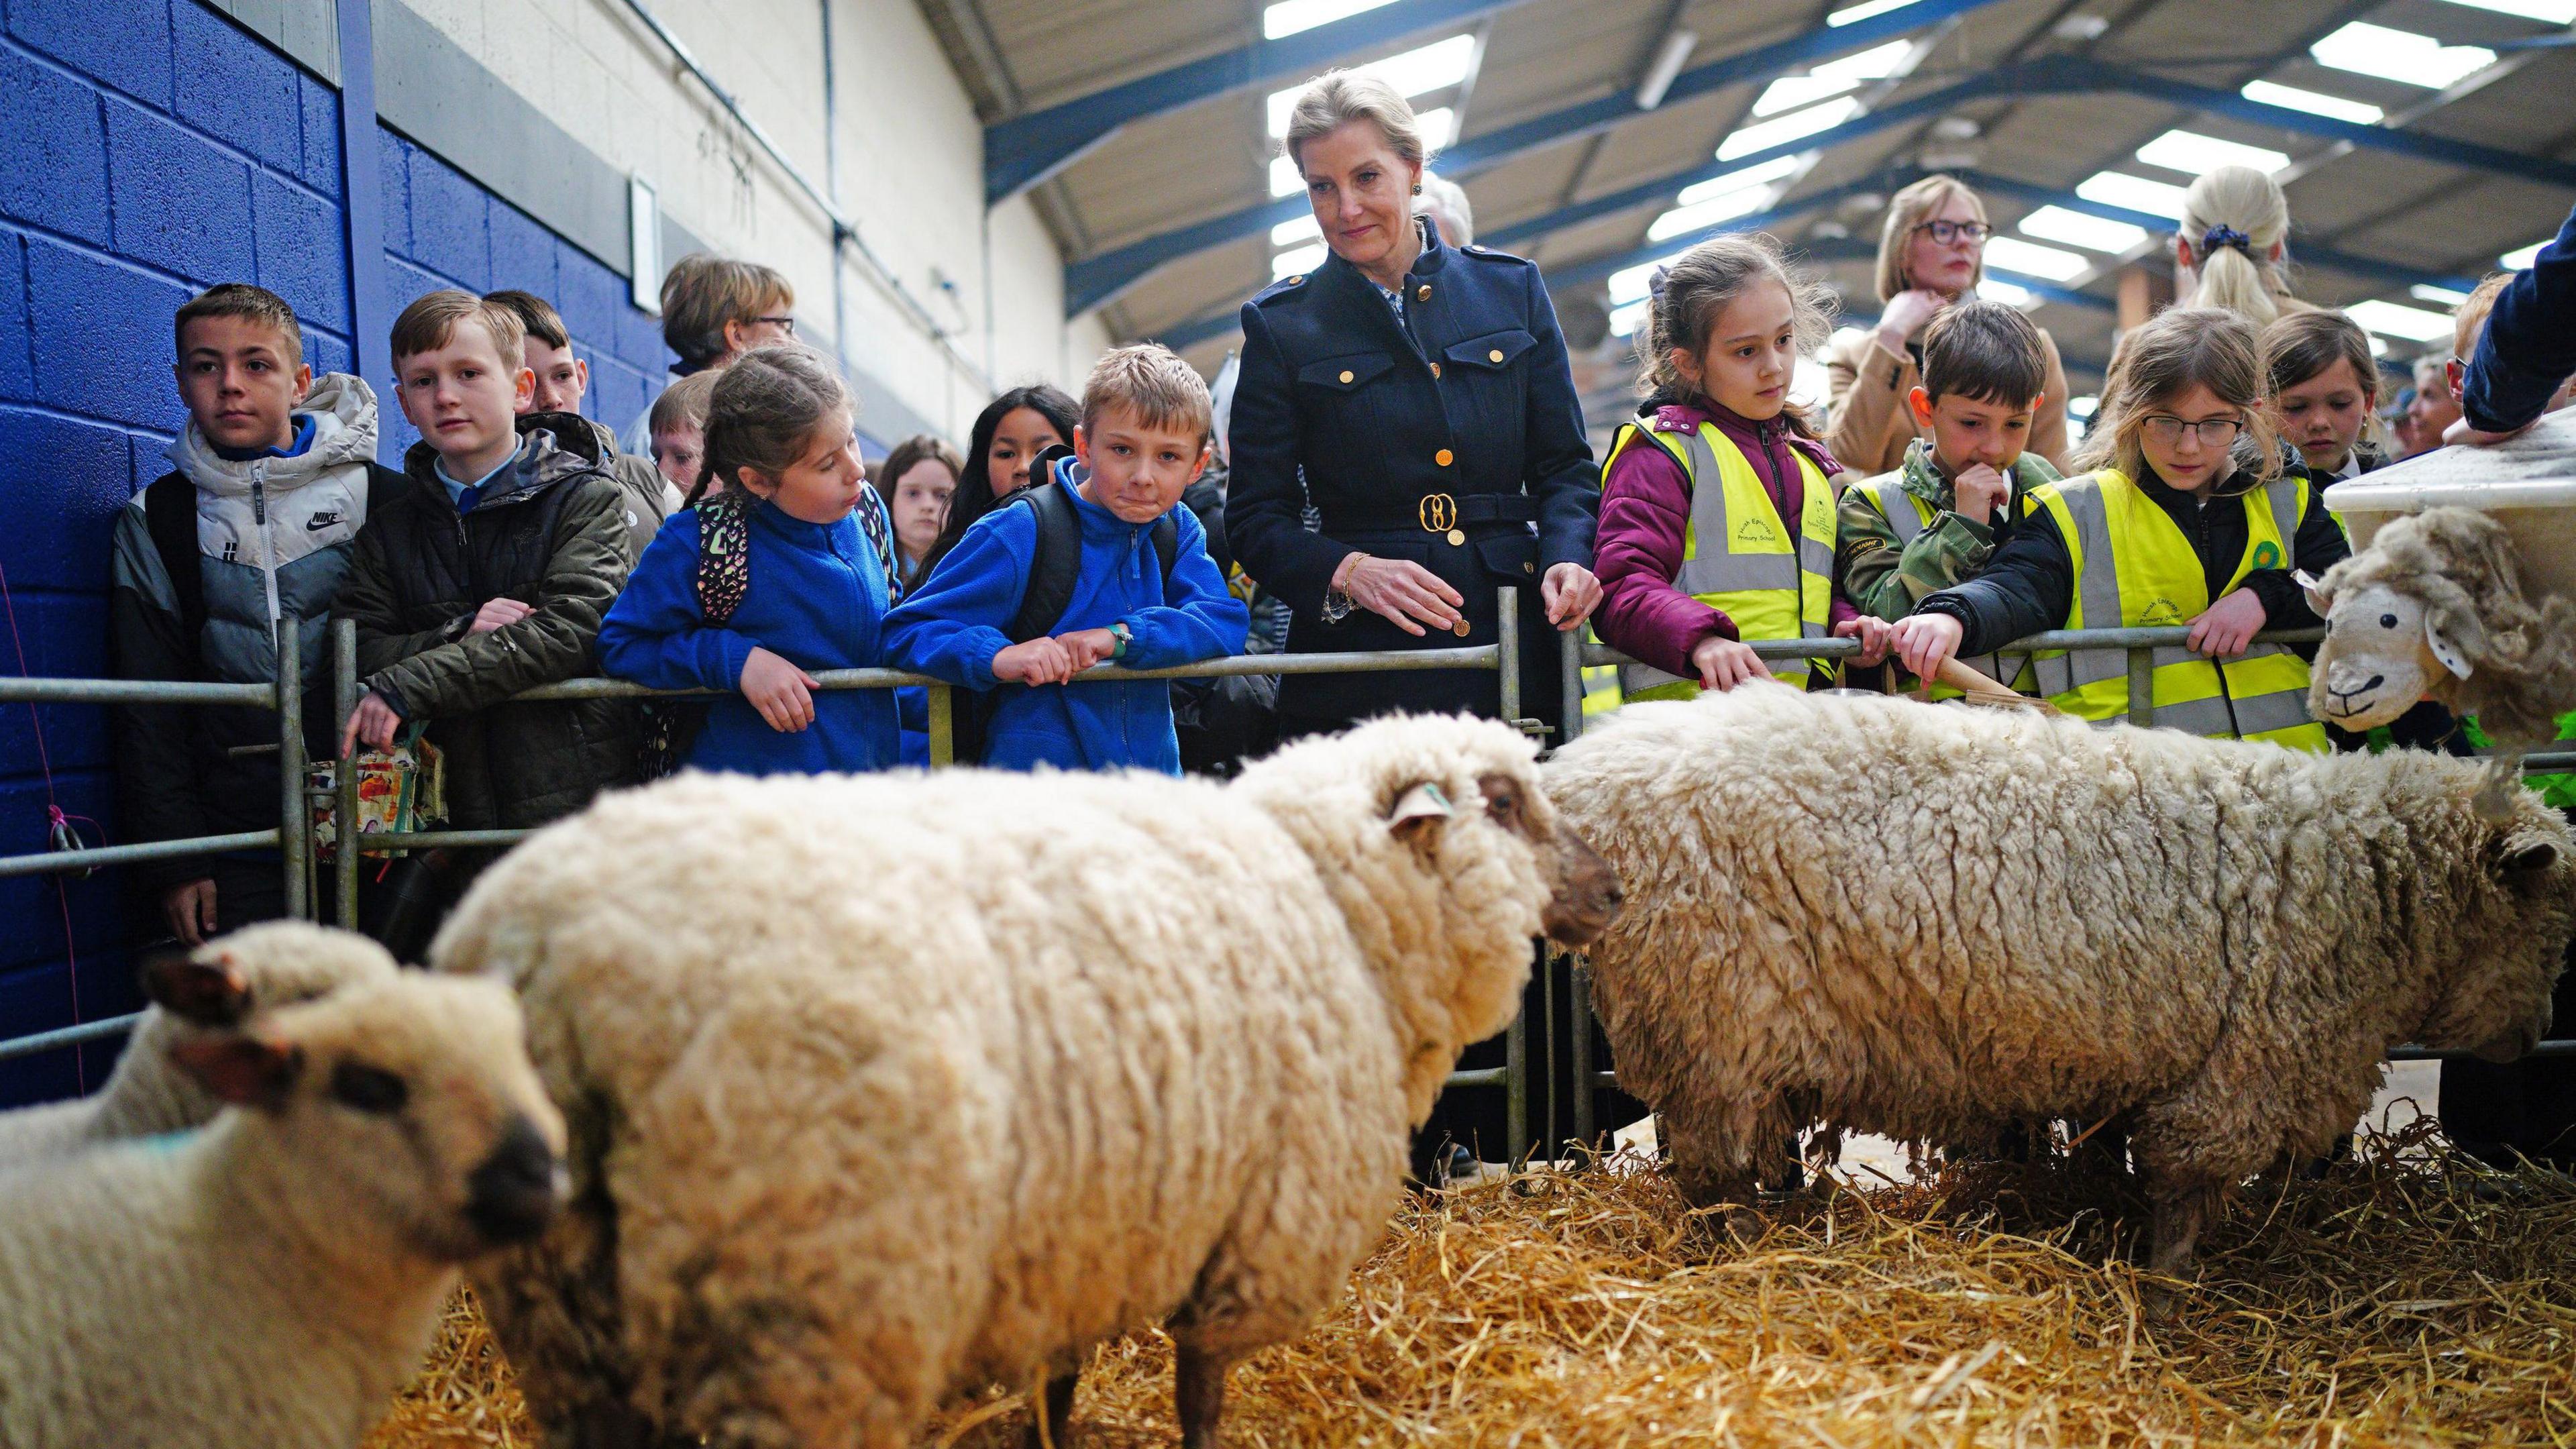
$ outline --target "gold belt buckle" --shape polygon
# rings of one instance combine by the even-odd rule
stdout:
[[[1466,536],[1458,526],[1458,507],[1454,497],[1444,492],[1425,496],[1417,505],[1417,518],[1420,525],[1426,532],[1445,533],[1447,542],[1453,546],[1463,546]]]

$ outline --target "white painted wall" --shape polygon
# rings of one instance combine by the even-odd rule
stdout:
[[[868,245],[945,331],[962,364],[941,347],[864,264],[843,255],[848,360],[959,442],[993,387],[1046,379],[1072,391],[1109,340],[1096,318],[1064,322],[1060,255],[1030,204],[1013,200],[985,217],[980,128],[970,100],[916,6],[903,0],[830,0],[840,117],[838,199]],[[800,329],[820,343],[836,339],[844,324],[834,317],[831,225],[618,0],[409,0],[405,3],[608,163],[650,179],[667,214],[717,250],[777,266],[795,285]],[[647,0],[650,9],[799,168],[820,184],[826,174],[822,0]]]

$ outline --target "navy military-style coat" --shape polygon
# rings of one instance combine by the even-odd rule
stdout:
[[[1229,540],[1246,572],[1292,606],[1291,653],[1438,648],[1495,642],[1498,586],[1519,587],[1523,713],[1555,721],[1559,705],[1558,633],[1546,623],[1539,582],[1559,562],[1592,567],[1599,486],[1564,343],[1535,262],[1473,246],[1453,250],[1424,226],[1424,248],[1405,280],[1403,320],[1365,275],[1336,255],[1310,274],[1282,279],[1243,306],[1243,359],[1230,419]],[[1392,710],[1498,713],[1498,677],[1488,670],[1288,676],[1280,708],[1290,731],[1321,729]],[[1335,570],[1352,551],[1423,564],[1464,596],[1468,634],[1414,636],[1363,607],[1327,623],[1324,598]],[[1320,533],[1305,530],[1302,513],[1309,499],[1321,515]]]

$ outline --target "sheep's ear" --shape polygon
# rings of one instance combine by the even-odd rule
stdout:
[[[2428,648],[2437,662],[2456,679],[2467,680],[2474,670],[2467,656],[2455,641],[2448,637],[2444,626],[2432,611],[2427,611],[2425,619],[2425,637]]]
[[[282,1109],[303,1067],[302,1049],[243,1033],[181,1040],[168,1048],[172,1060],[222,1102],[270,1111]]]
[[[2309,608],[2321,618],[2329,616],[2332,608],[2332,594],[2324,588],[2322,581],[2316,576],[2305,570],[2298,570],[2293,573],[2294,580],[2303,589]]]
[[[251,1004],[248,981],[230,951],[202,951],[194,956],[168,954],[148,961],[142,970],[147,993],[152,1001],[166,1011],[199,1026],[219,1028],[237,1025]]]
[[[1412,785],[1400,794],[1388,816],[1389,830],[1398,838],[1410,844],[1423,845],[1435,840],[1446,821],[1457,812],[1436,782],[1422,781]]]
[[[2499,851],[2499,868],[2507,884],[2526,894],[2537,880],[2554,868],[2564,856],[2564,848],[2561,842],[2540,832],[2524,830],[2513,832],[2501,844]]]

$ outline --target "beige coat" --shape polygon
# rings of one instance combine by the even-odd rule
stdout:
[[[1829,377],[1829,423],[1823,439],[1835,458],[1859,477],[1893,471],[1903,465],[1908,443],[1929,432],[1919,428],[1905,400],[1920,380],[1918,366],[1909,354],[1886,350],[1873,332],[1841,334],[1828,344],[1824,355]],[[2068,447],[2065,406],[2068,384],[2054,339],[2044,329],[2039,333],[2046,353],[2045,399],[2034,417],[2028,447],[2064,472]]]

